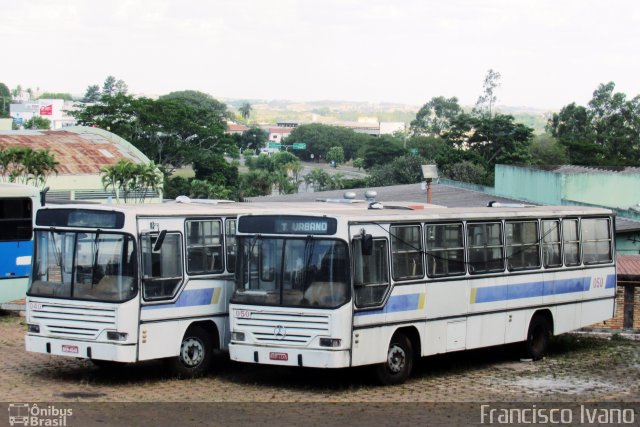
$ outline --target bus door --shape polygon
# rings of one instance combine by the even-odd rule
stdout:
[[[392,284],[390,279],[389,242],[388,225],[364,224],[350,226],[350,231],[352,256],[353,308],[352,365],[379,363],[385,361],[387,350],[387,344],[380,344],[389,340],[388,333],[381,325],[387,321]]]

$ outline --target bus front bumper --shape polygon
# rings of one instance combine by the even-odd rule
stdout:
[[[350,366],[350,354],[348,350],[322,350],[318,349],[314,350],[307,349],[285,348],[265,346],[256,346],[243,344],[229,343],[229,351],[231,360],[248,363],[254,363],[287,366],[295,366],[319,368],[342,368]]]
[[[127,363],[132,362],[136,362],[136,344],[121,344],[98,342],[90,342],[31,335],[25,335],[25,351],[71,357],[101,360],[123,362]]]

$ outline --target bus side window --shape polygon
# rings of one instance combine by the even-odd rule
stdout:
[[[513,270],[536,269],[540,267],[540,259],[538,229],[538,221],[507,221],[505,225],[506,229],[507,243],[507,257],[509,270]]]
[[[236,236],[236,219],[227,219],[225,222],[225,243],[226,247],[227,267],[227,271],[231,272],[235,272],[236,262],[237,245]]]
[[[564,259],[565,266],[573,266],[581,264],[580,249],[580,243],[578,225],[578,219],[564,219],[562,223],[563,245]]]
[[[544,268],[557,267],[562,266],[560,228],[560,221],[556,220],[542,220],[543,262]]]
[[[222,247],[222,228],[221,221],[217,220],[202,220],[194,221],[186,221],[187,251],[187,272],[192,275],[199,274],[204,274],[221,273],[223,270]]]
[[[497,222],[487,223],[468,224],[467,228],[468,232],[468,245],[469,270],[471,274],[476,274],[501,271],[504,271],[504,250],[502,242],[501,223]]]
[[[373,246],[373,252],[369,255],[363,255],[361,249],[362,239],[353,239],[354,252],[354,279],[355,301],[357,307],[372,307],[381,305],[390,287],[389,275],[388,250],[386,239],[374,239]]]
[[[148,234],[142,237],[143,280],[143,295],[145,300],[165,299],[169,299],[174,296],[182,282],[182,273],[183,269],[182,258],[182,245],[180,233],[167,233],[166,237],[162,245],[158,251],[153,251],[153,247],[158,236]]]
[[[612,261],[611,242],[610,223],[608,218],[583,218],[581,221],[581,235],[583,250],[584,263],[588,264],[607,263]]]
[[[462,223],[455,223],[451,224],[429,224],[426,226],[427,270],[429,277],[433,277],[457,275],[461,275],[465,274],[464,254],[464,235]]]
[[[392,271],[394,280],[403,280],[418,279],[424,276],[422,243],[421,238],[421,230],[419,225],[406,225],[402,226],[392,226],[390,230],[391,237],[392,257]]]

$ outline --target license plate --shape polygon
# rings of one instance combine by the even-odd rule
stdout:
[[[270,352],[269,356],[270,358],[270,360],[287,361],[288,359],[288,354],[286,353]]]
[[[68,345],[62,345],[62,352],[69,353],[78,354],[79,352],[78,346]]]

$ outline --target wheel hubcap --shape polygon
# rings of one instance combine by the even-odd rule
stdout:
[[[392,344],[389,349],[387,363],[390,371],[394,373],[400,372],[403,368],[406,362],[406,355],[404,349],[396,344]]]
[[[198,340],[194,338],[188,338],[183,341],[181,348],[181,359],[184,364],[189,367],[194,367],[200,364],[204,358],[204,347],[202,343]]]

